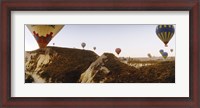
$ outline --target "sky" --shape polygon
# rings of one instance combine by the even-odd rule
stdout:
[[[47,46],[53,46],[71,48],[75,48],[82,49],[81,45],[82,41],[86,43],[85,50],[91,50],[93,51],[99,55],[101,55],[105,52],[112,53],[119,57],[147,57],[148,52],[149,53],[153,56],[162,56],[159,52],[160,49],[163,49],[166,53],[167,51],[169,56],[175,56],[175,43],[176,32],[168,44],[168,47],[165,47],[164,43],[159,39],[155,32],[156,28],[157,25],[146,25],[124,24],[126,25],[120,24],[86,24],[66,24],[49,43]],[[30,51],[38,49],[39,47],[35,39],[31,33],[25,25],[25,51]],[[118,56],[115,52],[116,47],[117,48],[121,48],[121,52]],[[173,52],[170,52],[170,48],[174,50]],[[97,47],[96,48],[95,52],[93,49],[93,47]],[[55,43],[55,45],[52,44]]]

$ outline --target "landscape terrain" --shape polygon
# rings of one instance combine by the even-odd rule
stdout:
[[[154,57],[150,58],[146,57],[141,58],[121,57],[117,57],[111,53],[105,53],[101,55],[98,55],[94,52],[90,50],[78,49],[72,48],[53,47],[49,47],[39,49],[32,51],[25,51],[25,83],[175,83],[175,57],[168,57],[166,60],[161,57]]]

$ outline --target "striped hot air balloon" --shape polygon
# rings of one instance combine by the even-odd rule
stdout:
[[[64,25],[26,25],[27,27],[35,38],[40,48],[45,48],[50,41],[51,41],[54,36],[56,36],[57,33],[62,29]]]
[[[172,25],[158,25],[156,29],[156,33],[159,38],[165,45],[166,48],[169,41],[170,41],[174,34],[175,30],[174,26]]]

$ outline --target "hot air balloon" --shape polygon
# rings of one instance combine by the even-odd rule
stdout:
[[[161,49],[159,51],[162,56],[162,53],[165,51]]]
[[[168,53],[167,52],[163,52],[162,55],[162,56],[165,60],[168,56]]]
[[[45,48],[50,41],[51,41],[54,36],[56,36],[57,33],[62,29],[64,25],[26,25],[27,27],[35,38],[40,48]]]
[[[174,34],[175,30],[174,26],[172,25],[158,25],[156,29],[156,33],[159,38],[165,45],[166,48],[169,41],[170,41]]]
[[[115,51],[118,55],[120,54],[121,50],[120,48],[116,48]]]
[[[173,49],[170,49],[171,52],[173,52]]]
[[[55,45],[55,43],[52,44]]]
[[[150,58],[152,58],[151,54],[149,53],[146,55]]]
[[[86,45],[86,43],[82,42],[81,45],[83,48],[83,50]]]
[[[93,50],[96,50],[96,47],[93,47]]]

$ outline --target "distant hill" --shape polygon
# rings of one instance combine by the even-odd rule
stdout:
[[[99,56],[95,53],[93,51],[87,50],[69,48],[53,47],[48,47],[32,51],[28,51],[24,54],[26,55],[25,60],[25,67],[26,65],[25,76],[26,76],[25,81],[27,83],[78,83],[135,83],[175,83],[175,64],[174,60],[166,61],[160,61],[153,64],[140,67],[131,66],[125,63],[120,59],[115,56],[111,53],[104,53],[103,55]]]
[[[159,56],[157,57],[154,56],[150,58],[148,57],[133,57],[135,58],[129,57],[120,57],[119,59],[123,61],[138,61],[142,62],[145,61],[143,62],[148,61],[158,61],[156,62],[163,61],[175,61],[175,57],[172,56],[168,57],[165,59],[164,58],[160,56],[159,58]]]

